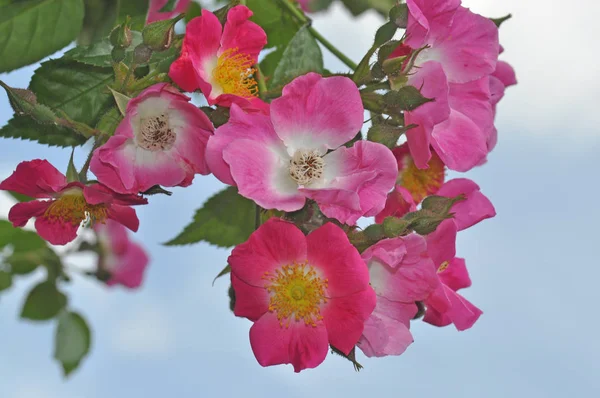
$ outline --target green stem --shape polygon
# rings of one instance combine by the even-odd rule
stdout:
[[[87,182],[87,174],[91,161],[94,152],[97,148],[101,146],[102,139],[103,138],[99,136],[95,138],[95,141],[91,151],[89,153],[85,163],[79,173],[79,177],[80,181],[85,182],[83,183]]]
[[[357,67],[357,64],[355,63],[338,49],[330,42],[311,26],[309,25],[308,29],[315,39],[317,40],[342,62],[354,71]],[[280,2],[285,9],[293,16],[299,21],[304,24],[310,24],[311,21],[296,7],[288,0],[280,0]]]

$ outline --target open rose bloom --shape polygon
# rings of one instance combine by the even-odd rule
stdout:
[[[413,58],[413,69],[408,72],[408,84],[417,87],[425,97],[436,99],[405,114],[405,123],[419,126],[406,132],[410,150],[416,165],[422,169],[427,168],[433,149],[449,169],[460,171],[466,171],[482,163],[495,144],[497,131],[494,126],[494,104],[499,98],[498,88],[494,89],[495,100],[492,95],[491,84],[492,74],[496,71],[499,51],[498,30],[492,21],[461,6],[459,0],[407,0],[408,12],[408,21],[405,40],[390,57],[404,56]]]
[[[241,195],[251,199],[264,208],[291,211],[300,210],[308,199],[315,199],[324,215],[352,225],[362,216],[373,216],[383,209],[387,193],[393,188],[397,173],[396,160],[388,148],[380,144],[368,141],[359,141],[349,148],[342,146],[356,136],[363,124],[363,107],[357,87],[351,80],[345,77],[324,78],[314,73],[309,73],[296,79],[284,87],[282,96],[271,103],[270,116],[258,113],[246,113],[233,104],[229,122],[217,129],[209,141],[207,151],[207,161],[211,170],[216,177],[225,183],[237,186]]]
[[[370,247],[362,253],[362,257],[369,269],[371,284],[377,295],[377,304],[373,313],[366,322],[363,334],[358,344],[359,348],[369,357],[376,356],[401,355],[414,340],[409,330],[410,321],[417,313],[416,301],[421,301],[429,298],[430,294],[439,287],[440,283],[436,275],[436,270],[433,262],[427,254],[427,245],[424,238],[414,233],[404,237],[383,240]]]
[[[195,174],[208,174],[209,170],[206,164],[204,154],[208,138],[212,135],[213,127],[206,115],[195,106],[189,103],[189,98],[165,83],[151,86],[129,101],[125,117],[109,140],[94,152],[90,168],[101,183],[120,193],[134,193],[143,192],[155,185],[169,186],[190,186]]]
[[[296,372],[317,366],[325,359],[330,345],[349,355],[363,332],[365,320],[371,315],[376,303],[375,293],[369,285],[369,272],[358,252],[350,243],[344,231],[330,222],[306,236],[293,224],[272,218],[252,234],[248,241],[236,247],[228,260],[231,267],[231,280],[236,299],[234,311],[237,316],[245,317],[254,322],[250,330],[250,341],[254,353],[260,365],[292,364]]]
[[[253,13],[246,6],[238,5],[229,10],[224,28],[213,13],[207,10],[202,10],[202,15],[193,19],[187,24],[186,31],[180,58],[171,65],[169,75],[176,84],[186,91],[191,92],[200,89],[210,105],[230,106],[234,103],[245,109],[268,112],[268,106],[258,98],[258,85],[254,75],[256,71],[253,66],[257,63],[259,53],[267,42],[267,36],[262,28],[249,20]]]
[[[146,204],[148,200],[136,195],[124,195],[118,194],[100,184],[85,185],[79,182],[68,183],[66,177],[47,161],[37,159],[20,163],[17,167],[15,172],[0,184],[0,190],[9,190],[41,200],[18,203],[13,206],[9,213],[9,219],[15,227],[23,227],[31,218],[35,218],[35,228],[39,235],[50,243],[56,245],[63,245],[74,240],[81,224],[85,222],[102,223],[109,219],[115,220],[133,231],[137,231],[139,223],[135,210],[129,206],[133,205]]]
[[[128,288],[136,288],[140,286],[142,282],[145,270],[148,264],[149,260],[148,256],[142,246],[130,240],[126,229],[119,223],[110,220],[103,224],[95,224],[94,229],[97,236],[100,249],[98,268],[100,272],[106,273],[110,276],[106,282],[107,285],[111,286],[119,284]]]

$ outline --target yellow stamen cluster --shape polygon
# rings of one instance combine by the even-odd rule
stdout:
[[[225,51],[218,57],[217,65],[213,71],[213,77],[219,84],[225,94],[233,94],[245,98],[249,98],[258,95],[258,85],[253,76],[257,71],[253,66],[253,59],[247,54],[240,53],[236,47]]]
[[[303,321],[308,326],[316,327],[316,322],[324,318],[320,313],[320,304],[328,302],[324,295],[328,285],[328,280],[319,277],[313,267],[305,261],[300,263],[294,262],[284,265],[273,272],[266,272],[262,278],[269,281],[266,288],[270,295],[269,311],[275,312],[281,326],[289,327],[291,321]]]
[[[437,273],[441,273],[445,271],[449,266],[450,265],[449,261],[444,261],[439,267],[437,271]]]
[[[444,179],[444,164],[438,156],[433,152],[428,169],[418,169],[411,158],[407,157],[407,164],[404,170],[403,169],[400,176],[400,184],[411,193],[415,202],[418,203],[430,194],[435,192],[442,186]]]
[[[104,204],[92,205],[87,203],[82,193],[69,193],[60,197],[51,203],[44,213],[44,217],[50,221],[55,222],[69,222],[75,225],[79,224],[83,221],[90,221],[92,224],[96,222],[104,222],[108,215],[108,210]]]

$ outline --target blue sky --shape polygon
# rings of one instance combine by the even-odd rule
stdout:
[[[582,397],[600,397],[597,375],[600,370],[600,343],[596,335],[600,325],[595,306],[600,298],[596,283],[600,278],[596,248],[600,215],[597,165],[600,137],[597,93],[600,88],[597,47],[600,30],[592,19],[600,10],[597,2],[577,0],[569,8],[538,0],[495,2],[491,0],[473,0],[465,4],[491,17],[513,12],[515,17],[501,28],[501,41],[507,51],[502,56],[516,67],[519,85],[510,89],[500,106],[497,121],[500,139],[487,164],[468,173],[497,207],[497,216],[459,234],[458,255],[466,258],[474,285],[464,295],[485,311],[473,329],[463,332],[416,322],[411,327],[416,341],[403,356],[372,360],[359,356],[365,369],[356,375],[350,363],[331,355],[320,368],[295,374],[289,365],[262,369],[254,359],[248,341],[249,321],[233,317],[228,308],[227,279],[210,282],[225,264],[228,251],[201,244],[175,249],[160,246],[189,222],[196,208],[222,187],[213,177],[198,177],[190,188],[175,189],[172,197],[151,197],[151,204],[138,210],[142,226],[134,238],[149,248],[152,259],[143,287],[135,292],[108,288],[78,276],[69,288],[71,306],[84,314],[93,329],[93,352],[67,382],[62,379],[58,365],[52,359],[53,325],[18,321],[21,300],[28,289],[44,277],[42,271],[19,281],[13,289],[0,295],[0,379],[3,395],[12,398],[60,398],[200,396],[300,397],[380,395],[474,397],[563,397],[570,393]],[[315,26],[358,62],[380,21],[374,14],[365,15],[352,24],[345,10],[334,6],[332,13],[316,18]],[[69,152],[11,139],[0,142],[0,179],[8,176],[20,160],[44,157],[65,170]],[[33,66],[0,77],[13,87],[27,87]],[[11,117],[5,96],[0,96],[0,125]],[[95,260],[89,256],[71,260],[73,267],[87,267]],[[0,215],[5,216],[11,203],[6,197],[0,197]],[[328,55],[326,61],[329,69],[346,69]],[[82,163],[86,152],[80,151],[76,160]]]

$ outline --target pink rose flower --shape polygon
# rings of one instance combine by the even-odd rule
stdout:
[[[149,261],[148,255],[142,246],[130,240],[126,230],[120,223],[109,220],[104,224],[97,224],[93,227],[96,232],[101,250],[99,257],[98,270],[106,272],[111,276],[105,284],[112,286],[118,284],[122,285],[128,288],[136,288],[140,286],[142,282],[145,270]]]
[[[383,240],[370,247],[362,253],[362,257],[369,268],[370,276],[370,283],[377,296],[377,304],[372,314],[366,322],[363,334],[358,343],[359,348],[369,357],[376,356],[401,355],[413,341],[409,328],[411,319],[417,314],[417,307],[415,302],[427,299],[433,291],[439,287],[439,282],[433,262],[427,255],[427,245],[424,238],[416,234],[412,234],[404,237]]]
[[[475,323],[483,312],[467,300],[456,291],[469,287],[471,283],[464,259],[455,257],[455,243],[457,231],[455,220],[449,219],[441,223],[435,231],[427,236],[427,242],[428,252],[435,264],[440,282],[439,287],[425,300],[426,312],[423,321],[439,327],[454,324],[457,330],[467,330]]]
[[[149,9],[147,17],[146,24],[149,24],[153,22],[164,20],[171,19],[182,13],[186,13],[187,9],[191,2],[191,0],[177,0],[177,1],[172,11],[168,12],[159,12],[168,2],[170,0],[150,0]]]
[[[405,41],[392,53],[390,57],[405,56],[421,48],[414,61],[415,70],[404,72],[409,74],[408,84],[419,88],[424,97],[436,99],[404,114],[406,123],[419,125],[406,133],[409,147],[417,167],[425,170],[432,155],[432,147],[449,169],[460,171],[466,171],[482,163],[485,159],[496,132],[493,122],[494,115],[490,87],[490,75],[496,68],[499,46],[497,28],[491,20],[476,14],[461,6],[459,0],[407,0],[409,13]]]
[[[365,141],[357,141],[351,149],[342,146],[359,132],[363,123],[363,107],[357,87],[351,80],[345,77],[324,78],[314,73],[309,73],[296,79],[284,87],[282,96],[272,102],[270,116],[256,113],[247,114],[235,105],[231,109],[229,122],[217,129],[209,141],[207,149],[207,161],[213,174],[224,183],[237,186],[241,195],[251,199],[264,208],[288,211],[295,211],[303,207],[307,198],[315,200],[324,214],[343,223],[354,224],[360,216],[373,216],[383,209],[387,193],[393,188],[397,174],[396,160],[390,150],[381,144]]]
[[[189,98],[165,83],[150,86],[128,102],[125,117],[107,143],[96,150],[93,155],[90,166],[91,171],[96,175],[99,181],[117,192],[126,193],[144,192],[156,184],[169,187],[190,185],[195,174],[210,174],[205,159],[205,151],[208,139],[212,135],[213,127],[207,116],[195,106],[189,103]]]
[[[133,231],[137,231],[139,223],[135,210],[130,205],[147,204],[147,200],[137,195],[120,195],[100,184],[93,184],[85,185],[79,182],[68,183],[66,177],[46,160],[34,159],[36,160],[22,162],[18,165],[15,172],[0,184],[0,190],[9,190],[39,199],[50,199],[16,203],[9,212],[9,219],[15,227],[23,227],[31,218],[36,217],[35,228],[39,235],[50,243],[56,245],[63,245],[75,239],[78,229],[83,222],[98,223],[104,223],[107,219],[111,219],[125,226]]]
[[[229,10],[224,28],[216,16],[208,10],[202,10],[202,15],[191,20],[187,26],[180,58],[170,66],[169,77],[184,90],[190,92],[200,89],[210,105],[230,106],[234,103],[246,110],[257,110],[268,113],[268,105],[258,98],[258,85],[254,77],[256,70],[252,67],[257,63],[258,55],[267,42],[267,37],[263,29],[249,19],[253,12],[244,5],[238,5]]]
[[[352,350],[363,332],[364,323],[375,307],[376,301],[375,293],[369,285],[369,272],[355,247],[351,245],[344,231],[330,222],[306,236],[293,224],[277,219],[270,219],[251,235],[248,241],[236,247],[228,260],[231,267],[231,279],[236,298],[234,311],[235,315],[247,318],[254,322],[250,330],[250,342],[255,356],[261,365],[292,364],[296,372],[317,366],[325,360],[330,344],[346,354]]]

